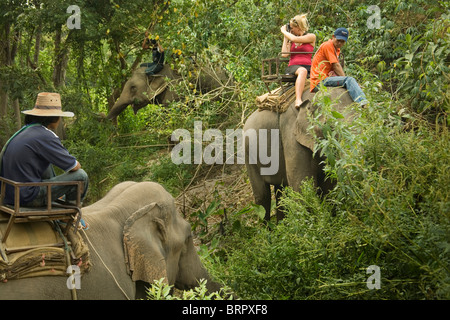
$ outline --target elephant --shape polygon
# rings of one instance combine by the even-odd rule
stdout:
[[[178,98],[177,94],[168,88],[170,83],[165,79],[177,80],[181,77],[167,65],[164,65],[163,69],[158,74],[147,76],[145,72],[146,67],[141,67],[135,70],[129,80],[125,84],[120,96],[111,109],[106,117],[108,119],[115,119],[128,105],[132,105],[133,110],[136,115],[138,110],[144,107],[150,103],[159,104],[175,100]]]
[[[184,220],[176,210],[174,199],[161,185],[153,182],[136,182],[128,181],[117,184],[101,199],[93,204],[82,209],[82,217],[89,225],[89,229],[83,232],[89,246],[92,265],[88,271],[82,274],[80,282],[81,287],[77,292],[77,298],[82,300],[103,299],[113,300],[126,299],[133,299],[145,297],[145,285],[164,277],[166,283],[181,289],[196,287],[200,279],[206,279],[208,291],[217,291],[221,286],[212,280],[200,260],[193,243],[190,224]],[[67,276],[56,276],[35,277],[12,280],[0,284],[0,299],[71,299],[71,291],[66,286]]]
[[[168,65],[166,64],[161,71],[156,74],[149,76],[145,74],[146,67],[140,67],[134,71],[131,77],[125,84],[120,96],[111,109],[105,119],[115,119],[128,105],[132,105],[133,110],[135,114],[140,109],[151,103],[159,105],[166,105],[172,101],[176,101],[180,99],[179,95],[171,88],[174,83],[181,81],[182,77]],[[196,82],[196,88],[198,92],[206,93],[226,85],[228,85],[232,82],[232,78],[228,76],[225,70],[220,70],[209,67],[196,66],[198,75]]]
[[[327,179],[321,163],[323,159],[313,152],[314,146],[314,139],[308,131],[309,124],[307,117],[317,106],[311,102],[316,93],[312,93],[307,90],[302,97],[303,102],[298,110],[291,104],[284,113],[279,113],[268,110],[257,110],[250,115],[244,125],[244,135],[245,161],[247,172],[251,185],[255,203],[264,207],[265,211],[265,221],[270,221],[271,191],[270,186],[274,185],[275,196],[277,207],[276,217],[279,222],[284,216],[282,209],[278,205],[283,187],[290,186],[294,191],[299,191],[302,181],[308,178],[313,178],[320,194],[326,194],[334,185],[333,181]],[[251,141],[248,134],[249,129],[254,129],[258,136],[259,144],[263,143],[267,149],[267,154],[278,154],[278,171],[266,175],[261,169],[269,167],[251,154]],[[341,87],[327,89],[327,93],[332,100],[339,99],[334,107],[342,111],[353,102],[347,91]],[[268,130],[266,141],[260,139],[261,135],[259,130]],[[274,136],[277,141],[271,141],[272,134],[268,134],[275,129],[279,134]],[[344,115],[350,119],[352,111]],[[315,131],[320,138],[320,131],[315,127]],[[277,149],[271,150],[272,146]],[[256,160],[251,161],[252,157]]]

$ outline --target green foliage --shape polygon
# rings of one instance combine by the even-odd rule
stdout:
[[[337,182],[336,188],[323,199],[319,198],[311,180],[305,182],[300,193],[287,189],[280,205],[286,210],[286,218],[271,231],[258,226],[245,231],[238,229],[215,246],[224,248],[225,252],[215,249],[210,266],[215,269],[214,274],[225,282],[241,297],[252,299],[448,299],[450,295],[450,253],[449,249],[450,229],[450,205],[447,187],[450,180],[450,173],[448,129],[444,126],[433,127],[417,121],[406,127],[401,117],[386,103],[372,104],[366,109],[358,110],[359,116],[350,125],[342,121],[342,115],[332,109],[332,101],[323,98],[322,104],[324,108],[322,114],[327,120],[323,126],[325,139],[317,141],[318,151],[327,156],[325,167],[327,174]],[[368,277],[366,270],[371,265],[379,265],[381,272],[381,290],[370,290],[366,284]],[[405,113],[402,118],[412,118]]]
[[[194,170],[192,166],[184,164],[177,165],[172,162],[170,155],[165,155],[157,161],[150,166],[148,179],[152,181],[157,182],[161,184],[171,193],[175,196],[185,189],[183,188],[188,185],[193,175]]]
[[[352,29],[349,44],[352,43],[352,48],[344,48],[345,52],[349,51],[346,57],[350,57],[350,70],[354,68],[352,64],[356,61],[366,69],[376,74],[375,78],[382,82],[383,88],[404,106],[408,106],[412,111],[424,114],[431,122],[438,116],[442,122],[446,120],[445,115],[448,111],[450,100],[448,85],[449,75],[448,77],[449,67],[448,59],[450,51],[449,40],[449,9],[448,4],[438,1],[427,3],[423,1],[419,3],[390,1],[380,5],[381,13],[380,29],[364,28],[365,19],[360,18],[368,16],[365,12],[367,5],[361,5],[359,11],[360,19],[357,20],[358,28]]]
[[[37,87],[40,83],[37,73],[29,69],[18,67],[20,66],[7,66],[0,68],[0,82],[4,86],[1,88],[5,91],[10,93],[10,99],[19,99],[23,103],[28,101],[25,99],[31,96],[34,98],[34,92],[33,88]]]
[[[192,230],[196,230],[198,226],[199,227],[201,228],[199,234],[200,238],[208,233],[208,223],[207,219],[213,215],[214,214],[221,214],[217,212],[217,210],[220,205],[220,201],[214,200],[213,200],[205,210],[200,209],[189,216],[194,219],[194,223],[192,225]],[[222,212],[223,214],[223,209]]]
[[[147,299],[150,300],[230,300],[234,299],[230,292],[229,288],[222,288],[216,292],[208,293],[206,286],[208,280],[202,279],[199,281],[199,285],[193,289],[187,290],[182,291],[181,295],[173,295],[173,286],[165,283],[165,279],[155,280],[147,290]]]
[[[0,120],[0,146],[3,148],[4,145],[17,129],[14,122],[12,121],[10,117],[5,117],[1,119]]]

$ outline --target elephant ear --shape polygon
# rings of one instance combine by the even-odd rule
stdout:
[[[312,125],[309,120],[309,117],[317,113],[319,108],[317,104],[313,103],[309,100],[305,100],[301,105],[296,119],[295,130],[295,137],[297,142],[313,151],[314,149],[315,140],[314,135],[319,138],[323,138],[323,133],[321,128],[317,126],[312,127],[314,134],[310,131]],[[329,91],[329,96],[332,101],[338,101],[332,105],[333,111],[333,117],[344,121],[348,123],[351,123],[357,115],[351,107],[353,103],[350,96],[344,88],[336,87]],[[326,120],[323,115],[318,119],[320,124],[324,124]]]
[[[178,75],[173,71],[169,65],[165,64],[162,70],[156,74],[148,76],[148,80],[149,92],[153,95],[148,97],[151,101],[161,94],[167,91],[168,86],[170,85],[170,81],[178,78]]]
[[[309,129],[311,125],[309,118],[317,110],[317,106],[312,104],[310,100],[304,100],[302,104],[300,105],[299,112],[296,119],[295,130],[294,134],[297,142],[313,151],[314,151],[314,137]],[[323,137],[322,133],[320,128],[314,127],[315,134],[319,137]]]
[[[168,84],[166,80],[164,75],[158,74],[154,74],[156,75],[151,75],[148,77],[149,85],[149,90],[152,94],[152,96],[148,99],[153,100],[159,95],[167,88]]]
[[[167,282],[166,264],[164,255],[163,244],[167,241],[167,236],[164,221],[160,217],[161,208],[158,204],[154,202],[136,211],[126,220],[123,232],[123,239],[125,255],[125,262],[127,266],[127,270],[134,282],[140,280],[149,283],[162,278]]]

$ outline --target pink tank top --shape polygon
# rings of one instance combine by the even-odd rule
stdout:
[[[292,43],[290,53],[291,51],[291,58],[290,56],[289,66],[294,65],[311,65],[312,57],[314,49],[314,48],[311,43],[306,43],[300,44],[296,43]],[[309,53],[299,54],[292,54],[295,52],[307,52]]]

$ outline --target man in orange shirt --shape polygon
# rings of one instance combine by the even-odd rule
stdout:
[[[348,39],[349,31],[345,28],[338,28],[334,33],[331,39],[321,45],[313,58],[312,63],[310,77],[311,82],[310,87],[311,93],[320,82],[326,87],[343,87],[347,89],[349,94],[353,100],[362,106],[368,103],[365,95],[354,78],[346,76],[340,63],[339,60],[340,49],[344,46]]]

